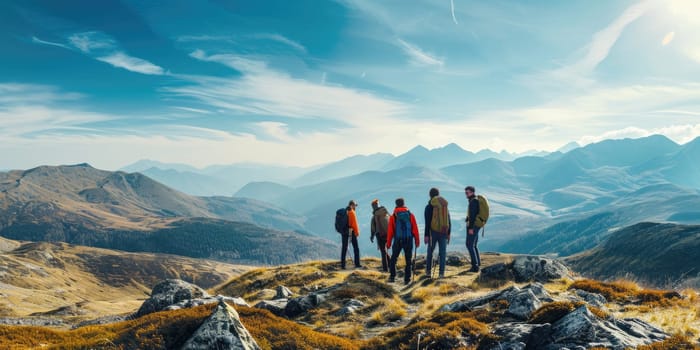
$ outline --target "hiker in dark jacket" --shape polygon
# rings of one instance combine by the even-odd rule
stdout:
[[[431,271],[435,246],[439,246],[439,278],[444,278],[445,273],[446,255],[446,245],[449,243],[451,231],[451,221],[447,207],[448,203],[444,198],[440,196],[438,188],[431,188],[429,192],[430,199],[424,210],[425,223],[424,236],[424,242],[428,245],[428,249],[426,261],[426,276],[431,276]]]
[[[359,228],[355,211],[358,203],[351,199],[346,209],[348,217],[348,230],[342,234],[341,268],[346,269],[346,257],[348,250],[349,243],[352,243],[353,249],[354,264],[356,268],[361,268],[360,259],[360,255],[358,243],[359,232]]]
[[[403,249],[406,263],[404,274],[404,283],[407,284],[411,281],[411,270],[412,266],[411,261],[414,241],[416,250],[419,247],[420,237],[415,217],[405,206],[403,197],[395,200],[396,206],[393,214],[389,220],[387,239],[387,249],[393,248],[389,266],[390,272],[389,283],[394,282],[396,274],[396,265],[398,257]],[[404,229],[410,231],[405,233]]]
[[[467,231],[466,246],[469,252],[472,266],[469,272],[478,272],[481,264],[480,256],[478,248],[477,248],[479,228],[475,224],[476,218],[479,213],[479,202],[475,194],[475,189],[472,185],[465,188],[465,194],[468,201],[468,209],[466,221],[467,225]]]
[[[377,240],[377,245],[382,261],[382,270],[387,273],[388,270],[388,265],[389,257],[387,253],[386,242],[387,244],[387,235],[389,223],[389,218],[390,216],[387,210],[384,206],[379,206],[379,202],[376,198],[371,204],[373,209],[373,215],[371,223],[371,234],[370,241],[374,242],[375,236]]]

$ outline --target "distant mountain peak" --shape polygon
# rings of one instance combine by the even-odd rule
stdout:
[[[581,146],[578,142],[572,141],[557,149],[557,152],[566,153],[570,151],[581,147]]]

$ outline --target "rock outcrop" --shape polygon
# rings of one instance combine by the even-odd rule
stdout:
[[[197,286],[181,280],[175,279],[167,279],[157,284],[153,289],[149,298],[141,306],[134,316],[139,317],[155,312],[161,311],[171,305],[179,303],[183,301],[205,297],[209,297],[208,293],[201,288]]]
[[[217,306],[213,312],[185,343],[181,350],[207,350],[211,349],[224,350],[257,350],[261,349],[255,340],[243,325],[240,320],[238,313],[230,306],[222,301]]]
[[[559,260],[540,256],[516,256],[512,262],[508,263],[500,263],[489,266],[482,269],[479,277],[481,281],[496,281],[500,282],[513,281],[520,283],[537,281],[542,283],[560,279],[572,279],[572,273],[568,267]]]
[[[534,283],[521,288],[515,286],[509,287],[500,291],[493,292],[477,298],[463,300],[442,306],[441,311],[450,312],[461,312],[473,310],[485,306],[493,301],[501,300],[505,300],[509,305],[507,313],[517,319],[524,320],[528,319],[533,312],[542,305],[543,302],[547,302],[553,300],[549,294],[540,283]]]
[[[665,339],[668,335],[661,330],[639,319],[601,319],[590,312],[585,304],[551,324],[504,323],[494,327],[494,334],[500,337],[500,341],[492,349],[526,349],[540,350],[569,349],[599,347],[615,349],[622,349],[631,348]]]

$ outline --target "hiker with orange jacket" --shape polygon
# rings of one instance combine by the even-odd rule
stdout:
[[[416,250],[420,244],[420,238],[415,216],[406,208],[404,198],[399,198],[395,201],[396,207],[391,218],[390,216],[387,237],[387,249],[391,249],[393,242],[393,247],[389,265],[390,273],[389,283],[394,282],[396,274],[396,265],[398,257],[403,249],[406,263],[404,274],[404,283],[407,284],[411,281],[411,261],[414,241]]]
[[[348,246],[351,241],[353,249],[354,264],[356,268],[361,268],[360,259],[360,255],[358,243],[358,239],[360,232],[355,211],[357,206],[357,202],[353,200],[350,200],[346,209],[348,221],[348,230],[342,233],[341,266],[342,270],[346,267],[345,263],[348,250]]]

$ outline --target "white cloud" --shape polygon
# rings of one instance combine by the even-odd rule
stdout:
[[[451,13],[453,21],[455,24],[459,24],[455,15],[455,11],[454,0],[450,0]]]
[[[171,108],[173,108],[184,111],[189,112],[200,114],[211,114],[212,112],[208,110],[201,109],[189,107],[179,106],[174,106]]]
[[[655,135],[663,135],[680,144],[684,144],[691,141],[700,136],[700,124],[686,124],[684,125],[672,125],[648,129],[637,127],[629,127],[621,129],[609,131],[599,135],[588,135],[581,138],[578,143],[582,145],[599,142],[604,140],[611,139],[637,138]]]
[[[100,32],[93,31],[89,32],[85,32],[72,34],[68,38],[69,42],[76,48],[84,53],[90,53],[96,50],[99,51],[108,49],[112,49],[116,47],[115,41],[108,36]]]
[[[122,52],[115,52],[107,56],[97,57],[96,59],[103,62],[108,63],[116,67],[125,69],[133,72],[150,75],[163,75],[165,72],[162,67],[156,65],[148,61],[135,57],[130,56]]]
[[[420,48],[401,39],[397,39],[397,40],[404,52],[410,59],[410,63],[420,66],[438,66],[440,67],[444,65],[444,60],[430,54],[420,49]]]
[[[228,54],[207,56],[202,50],[191,53],[192,57],[205,61],[217,62],[233,68],[242,73],[242,77],[230,78],[196,77],[182,77],[194,83],[188,86],[164,88],[168,91],[179,95],[193,97],[213,107],[264,116],[279,116],[293,118],[316,118],[338,120],[352,125],[361,124],[374,118],[387,118],[400,113],[407,108],[404,104],[375,96],[366,92],[340,86],[326,85],[292,77],[285,73],[271,69],[263,62]]]
[[[33,37],[32,41],[38,44],[55,46],[70,50],[77,50],[99,61],[107,63],[115,67],[125,69],[133,72],[150,75],[161,75],[166,74],[165,70],[161,67],[143,59],[129,55],[119,48],[116,41],[109,36],[101,32],[93,31],[72,34],[67,38],[70,46],[59,43],[55,43],[46,41]]]
[[[35,36],[32,37],[32,42],[45,45],[60,47],[65,49],[69,49],[69,47],[63,44],[59,43],[52,42],[43,40],[40,39]]]
[[[254,34],[252,37],[259,39],[263,39],[275,41],[283,44],[293,48],[305,54],[307,51],[306,47],[305,47],[296,41],[290,39],[282,35],[274,33],[260,33],[258,34]]]

